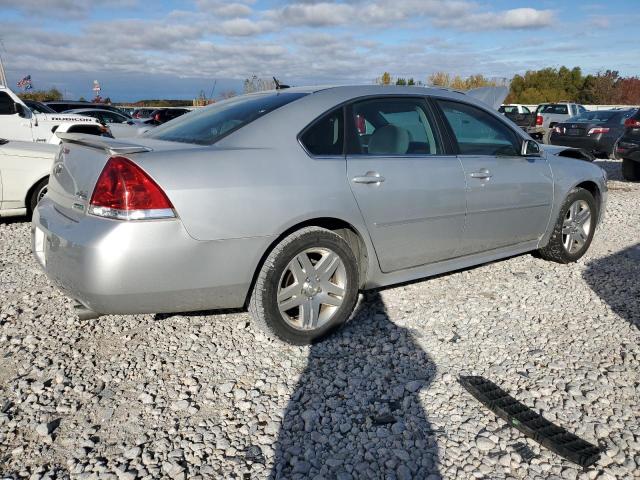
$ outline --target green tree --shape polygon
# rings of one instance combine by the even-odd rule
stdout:
[[[406,79],[402,78],[397,78],[396,83],[396,85],[403,86],[407,85],[407,83]]]

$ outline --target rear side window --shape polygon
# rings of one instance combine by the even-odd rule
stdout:
[[[349,134],[349,138],[347,150],[349,154],[370,155],[426,155],[440,153],[439,146],[436,140],[430,119],[423,100],[414,98],[381,98],[357,102],[349,108],[347,117]]]
[[[321,117],[316,121],[304,132],[300,138],[301,143],[311,155],[322,156],[331,156],[342,155],[344,151],[344,140],[343,109],[339,108]]]
[[[571,118],[567,122],[584,123],[606,123],[610,121],[614,116],[619,115],[619,112],[605,111],[594,111],[590,112],[587,112]]]
[[[10,115],[15,114],[13,104],[14,106],[14,102],[8,94],[4,92],[0,92],[0,115]]]
[[[437,100],[452,130],[457,142],[460,154],[468,155],[514,156],[519,154],[519,141],[516,135],[504,124],[492,115],[476,107],[463,103],[441,100]]]
[[[162,140],[203,145],[211,145],[232,132],[250,123],[274,110],[306,95],[305,93],[279,93],[274,93],[240,96],[189,113],[181,116],[174,121],[165,124],[152,130],[145,135],[151,138]]]
[[[567,114],[569,113],[567,105],[562,105],[548,104],[546,105],[541,105],[538,109],[538,113],[549,114]]]

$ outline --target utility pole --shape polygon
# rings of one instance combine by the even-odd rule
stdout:
[[[5,71],[4,69],[2,56],[0,53],[0,85],[8,86],[8,83],[6,77]],[[1,42],[0,45],[1,47]]]
[[[6,74],[4,68],[2,56],[2,50],[6,50],[4,46],[4,44],[1,37],[0,38],[0,85],[8,86],[8,81],[7,83]]]

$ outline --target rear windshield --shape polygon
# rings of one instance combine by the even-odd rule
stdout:
[[[148,137],[162,140],[205,145],[211,145],[223,137],[274,110],[306,95],[305,93],[287,93],[280,92],[276,93],[255,94],[237,97],[185,114],[147,133]]]
[[[567,105],[546,104],[539,106],[537,111],[538,113],[557,114],[568,114],[568,109]]]
[[[584,123],[607,123],[613,119],[616,115],[621,115],[621,112],[617,111],[594,111],[590,112],[585,112],[578,115],[570,118],[567,122]]]

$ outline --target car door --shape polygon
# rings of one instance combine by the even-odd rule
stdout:
[[[550,166],[544,156],[520,156],[522,138],[497,116],[474,105],[451,100],[439,99],[435,102],[440,108],[450,128],[450,132],[458,150],[458,156],[462,164],[467,184],[467,221],[460,254],[469,254],[485,251],[538,239],[546,230],[552,206],[553,184]]]
[[[382,272],[389,272],[444,260],[455,256],[462,237],[465,213],[465,180],[461,164],[457,156],[444,154],[443,143],[431,109],[423,97],[396,96],[398,97],[376,97],[356,102],[346,108],[347,142],[347,174],[351,188],[371,236]]]
[[[33,136],[30,119],[21,117],[16,111],[15,102],[6,92],[0,92],[0,138],[14,140],[33,141]]]

